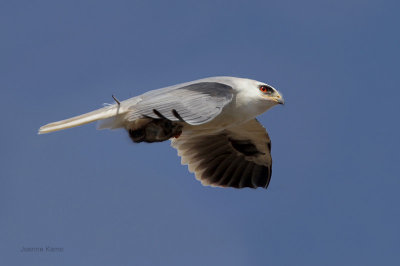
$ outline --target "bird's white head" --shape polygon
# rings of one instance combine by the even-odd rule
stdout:
[[[272,86],[265,83],[254,80],[248,79],[234,79],[234,87],[237,93],[236,100],[237,104],[243,108],[245,105],[247,110],[251,112],[258,115],[266,111],[272,107],[278,104],[284,104],[284,100],[281,94],[274,88]]]
[[[263,100],[268,102],[269,105],[271,105],[271,107],[277,104],[284,104],[284,100],[282,96],[276,89],[269,85],[264,83],[260,83],[256,85],[256,86],[259,92],[258,94],[260,95]]]

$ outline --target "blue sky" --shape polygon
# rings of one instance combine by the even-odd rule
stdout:
[[[0,148],[0,265],[400,265],[399,152],[399,78],[400,45],[398,3],[393,1],[60,1],[1,1],[0,6],[0,87],[2,91]],[[152,89],[200,78],[219,75],[246,77],[269,83],[283,93],[287,105],[275,107],[258,118],[272,138],[273,176],[268,190],[240,190],[203,187],[187,170],[168,143],[134,145],[124,131],[96,131],[94,124],[46,135],[36,135],[37,129],[44,124],[96,109],[106,102],[112,102],[112,93],[122,100]],[[63,252],[19,252],[24,247],[49,247],[63,247]]]

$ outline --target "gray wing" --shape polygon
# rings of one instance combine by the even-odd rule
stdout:
[[[208,135],[204,134],[198,135],[192,132],[184,133],[178,138],[173,140],[171,145],[178,150],[178,155],[182,157],[182,164],[187,164],[190,172],[194,172],[196,177],[204,185],[241,188],[247,187],[254,188],[260,187],[267,188],[270,181],[272,172],[271,145],[270,139],[266,130],[256,119],[236,127],[230,128],[221,132]]]
[[[205,123],[213,119],[222,111],[223,107],[231,101],[233,96],[233,89],[229,86],[225,84],[217,82],[199,82],[192,84],[179,86],[169,87],[148,92],[140,96],[141,100],[129,108],[129,112],[128,121],[133,121],[142,117],[161,118],[173,121],[183,121],[192,125],[197,125]]]

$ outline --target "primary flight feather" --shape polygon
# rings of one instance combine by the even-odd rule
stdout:
[[[160,142],[171,139],[171,145],[178,150],[178,154],[182,159],[182,164],[188,165],[189,171],[195,173],[196,178],[204,185],[241,188],[248,187],[254,188],[261,187],[267,188],[272,172],[271,145],[267,130],[254,118],[275,105],[284,103],[282,96],[271,86],[262,82],[248,79],[232,77],[212,77],[154,90],[121,102],[115,99],[116,103],[88,113],[42,126],[39,130],[39,134],[47,133],[81,125],[100,120],[99,129],[106,129],[125,128],[134,142]]]

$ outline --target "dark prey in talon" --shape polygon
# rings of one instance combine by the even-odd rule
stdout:
[[[88,113],[42,126],[39,130],[39,134],[47,133],[78,126],[99,120],[99,129],[114,129],[121,128],[126,129],[132,141],[136,143],[145,142],[150,143],[171,140],[171,145],[177,150],[183,164],[188,165],[189,169],[202,184],[215,187],[254,188],[260,187],[267,188],[270,182],[272,170],[271,147],[271,142],[267,132],[255,117],[265,112],[276,104],[284,104],[283,96],[271,86],[262,82],[248,79],[232,77],[211,77],[154,90],[132,98],[122,101],[112,96],[116,103]]]

